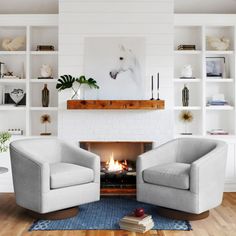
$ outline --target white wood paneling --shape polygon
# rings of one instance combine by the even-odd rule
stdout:
[[[161,98],[166,100],[166,108],[169,110],[173,105],[173,87],[172,83],[173,77],[173,25],[174,19],[173,8],[174,0],[169,0],[87,0],[59,0],[59,74],[72,74],[78,76],[83,74],[84,66],[84,53],[85,37],[145,37],[146,58],[145,83],[147,100],[151,97],[150,92],[150,79],[151,75],[160,72],[161,79],[160,84],[161,90],[160,94]],[[136,140],[140,139],[145,140],[159,140],[171,135],[172,131],[172,125],[171,111],[149,112],[129,112],[90,111],[70,112],[62,109],[59,113],[59,136],[77,141],[84,139],[97,140],[101,139],[108,140]],[[60,107],[64,108],[68,93],[61,93],[59,99]],[[134,116],[140,117],[139,124],[132,121]],[[73,138],[70,134],[71,124],[73,124]],[[133,124],[130,128],[126,129],[129,122]],[[155,132],[150,132],[150,130],[155,130]]]

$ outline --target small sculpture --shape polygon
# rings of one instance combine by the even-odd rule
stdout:
[[[16,106],[19,104],[19,103],[23,98],[25,94],[23,90],[24,89],[12,89],[14,90],[10,92],[10,96],[13,101],[14,101]]]
[[[189,90],[185,84],[184,87],[182,90],[182,102],[183,106],[189,106]]]
[[[192,76],[192,66],[190,65],[185,65],[182,70],[181,73],[181,77],[186,78],[191,78]]]
[[[52,67],[51,66],[47,64],[43,64],[40,69],[40,71],[41,77],[46,78],[52,77]]]
[[[214,50],[221,51],[228,50],[230,45],[230,41],[229,39],[224,37],[220,38],[218,37],[208,36],[206,37],[207,43],[207,48],[210,50]]]
[[[7,50],[8,51],[16,51],[21,48],[25,45],[25,36],[19,36],[13,39],[7,38],[3,39],[2,44],[3,49]]]

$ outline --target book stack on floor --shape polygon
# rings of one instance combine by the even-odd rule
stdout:
[[[144,233],[148,231],[154,227],[154,223],[151,215],[144,214],[144,215],[140,217],[136,217],[135,215],[128,215],[124,217],[120,220],[119,225],[121,229],[131,231],[140,233]]]

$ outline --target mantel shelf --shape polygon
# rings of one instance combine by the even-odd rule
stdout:
[[[163,100],[68,100],[67,103],[67,109],[71,110],[82,109],[128,109],[145,110],[149,110],[164,109],[165,103]]]

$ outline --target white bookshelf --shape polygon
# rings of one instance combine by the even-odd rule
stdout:
[[[24,79],[0,79],[0,86],[4,86],[4,88],[23,88],[26,93],[26,106],[20,106],[16,107],[13,105],[0,104],[0,131],[17,128],[23,129],[24,137],[31,136],[38,137],[44,130],[44,126],[41,124],[40,119],[41,115],[48,114],[51,116],[51,122],[48,126],[48,131],[52,133],[52,136],[57,136],[58,104],[58,97],[56,87],[55,89],[58,76],[58,15],[27,15],[0,15],[0,61],[5,63],[9,71],[12,71],[16,75],[21,75],[24,67]],[[26,41],[25,47],[18,51],[5,51],[2,47],[1,40],[8,37],[12,38],[25,35]],[[49,64],[53,70],[53,79],[38,79],[40,76],[40,68],[44,64]],[[42,107],[41,94],[44,84],[47,84],[50,94],[50,98],[49,107]],[[53,45],[55,50],[56,51],[36,51],[37,45]]]
[[[236,73],[236,55],[235,51],[236,39],[236,15],[200,15],[194,16],[190,14],[175,14],[174,46],[174,92],[175,102],[174,106],[175,118],[175,136],[184,133],[185,125],[180,121],[179,116],[183,110],[189,110],[193,115],[193,121],[188,124],[188,132],[191,132],[193,135],[208,136],[208,131],[212,129],[224,129],[229,132],[229,136],[236,136],[236,113],[235,109],[236,99],[236,87],[235,83]],[[225,78],[214,78],[206,76],[206,57],[225,57]],[[209,50],[206,40],[206,36],[225,37],[230,39],[230,46],[228,50],[224,51],[217,51]],[[213,95],[224,93],[225,98],[229,105],[225,106],[206,106],[207,102]],[[191,65],[193,69],[193,76],[197,79],[180,79],[181,71],[184,65]],[[182,107],[182,88],[187,85],[189,92],[189,107]],[[196,50],[180,51],[176,48],[182,44],[191,44],[196,45]],[[221,20],[219,23],[219,17]]]

